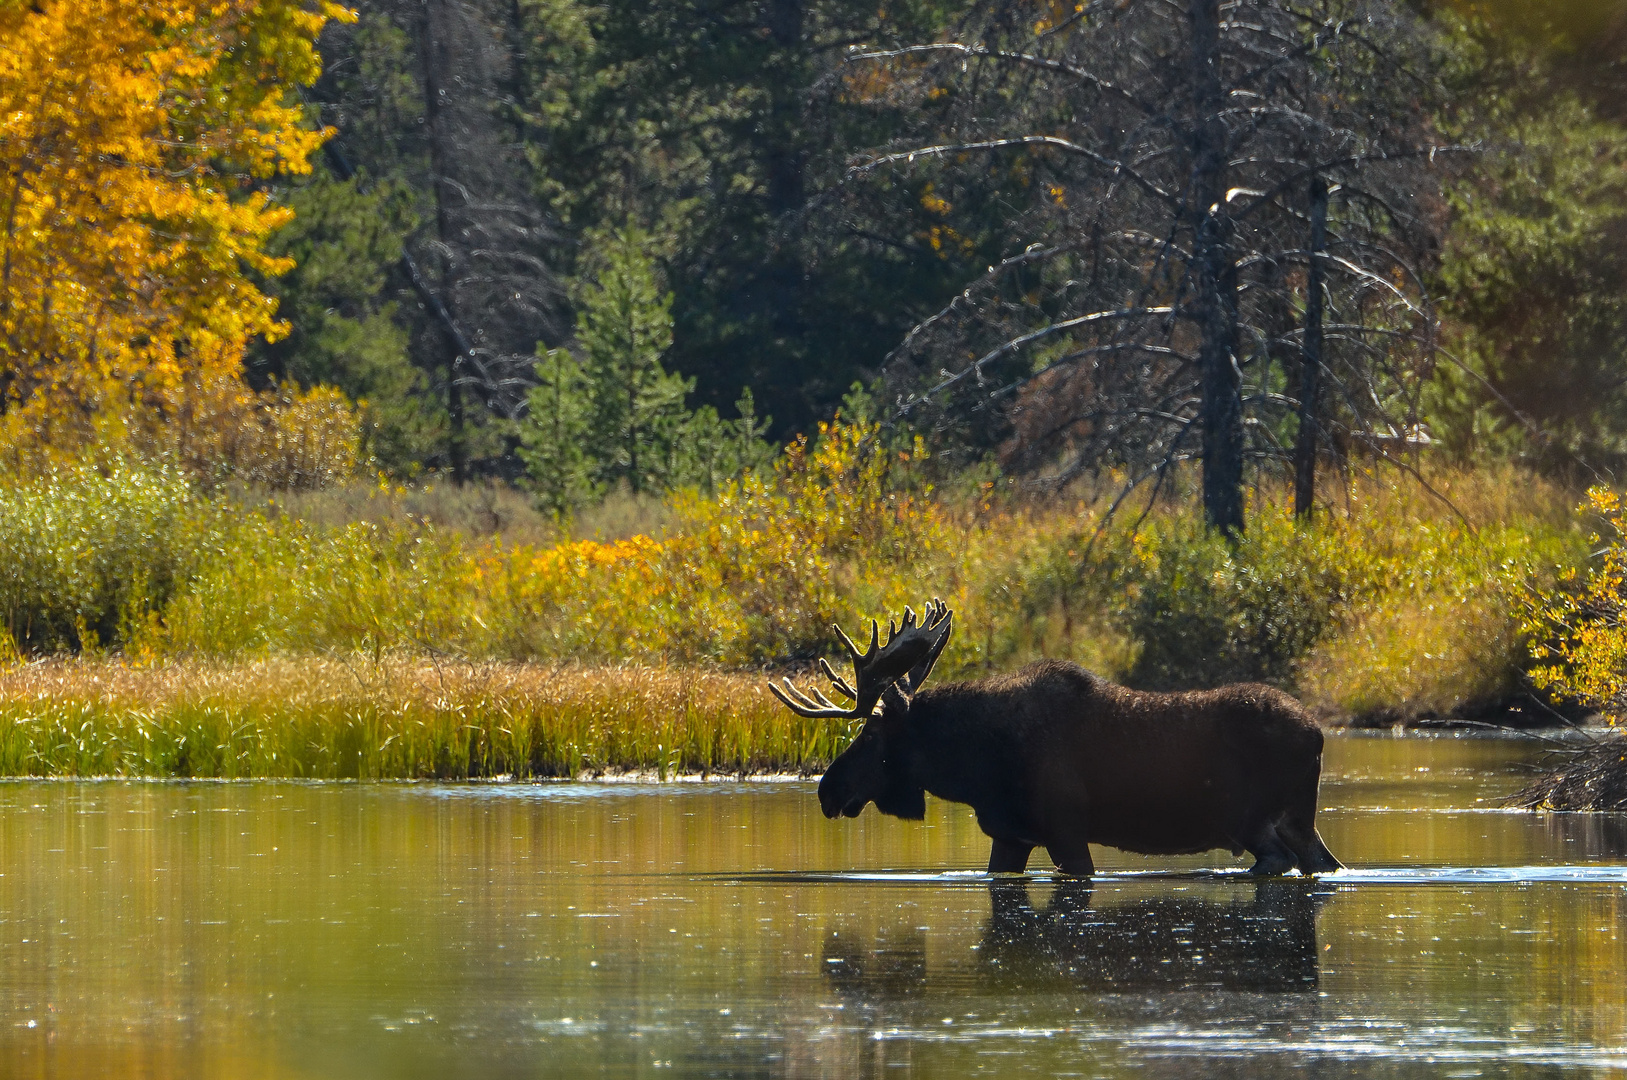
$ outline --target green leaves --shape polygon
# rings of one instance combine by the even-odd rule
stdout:
[[[636,226],[628,225],[610,232],[590,232],[587,238],[589,276],[576,287],[577,337],[588,386],[590,445],[601,484],[627,483],[634,494],[664,488],[672,445],[686,417],[683,403],[694,382],[665,372],[660,359],[672,344],[671,294],[661,290],[651,252],[651,237]]]
[[[1503,132],[1510,144],[1481,160],[1479,171],[1453,193],[1457,219],[1440,274],[1446,311],[1455,325],[1455,350],[1467,370],[1447,370],[1430,403],[1438,437],[1461,459],[1485,453],[1512,453],[1559,465],[1578,455],[1598,467],[1627,454],[1627,396],[1618,374],[1627,357],[1627,163],[1627,128],[1600,119],[1574,97],[1559,96]]]
[[[587,378],[580,364],[564,349],[540,350],[542,357],[535,370],[540,384],[528,393],[528,418],[519,427],[521,446],[518,452],[526,466],[539,503],[561,521],[596,493],[588,447],[590,404]]]
[[[623,484],[635,495],[698,485],[709,491],[745,469],[765,464],[773,452],[762,439],[768,420],[759,420],[749,388],[737,404],[740,420],[724,420],[710,405],[691,412],[684,403],[695,381],[666,371],[661,359],[672,343],[671,294],[662,290],[649,234],[630,224],[614,230],[589,232],[584,262],[589,275],[572,290],[578,307],[575,357],[564,349],[547,350],[535,370],[540,384],[528,395],[529,413],[519,426],[520,452],[542,505],[560,518],[611,488]]]

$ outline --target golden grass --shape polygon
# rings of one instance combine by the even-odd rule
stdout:
[[[663,778],[678,774],[814,773],[821,770],[846,739],[846,723],[796,718],[767,694],[761,677],[703,671],[386,658],[378,662],[324,658],[280,658],[238,663],[175,662],[146,668],[110,659],[49,660],[0,668],[0,774],[38,776],[130,776],[444,779],[565,777],[639,771]]]

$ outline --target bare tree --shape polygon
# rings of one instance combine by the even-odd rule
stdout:
[[[994,4],[947,39],[900,49],[857,49],[848,62],[886,67],[899,95],[915,95],[932,128],[853,163],[853,175],[886,183],[900,170],[934,169],[946,194],[967,173],[984,184],[993,170],[1017,208],[1009,255],[913,330],[888,361],[897,412],[947,426],[972,411],[1001,418],[1007,463],[1061,483],[1107,464],[1129,467],[1133,487],[1188,459],[1200,460],[1206,519],[1231,535],[1244,527],[1245,464],[1252,461],[1294,462],[1307,513],[1320,451],[1358,443],[1390,457],[1417,432],[1418,392],[1431,366],[1434,322],[1422,276],[1433,254],[1441,205],[1429,119],[1434,90],[1426,29],[1397,5],[1377,0],[1100,0],[1046,9]]]
[[[453,476],[465,479],[467,468],[463,439],[465,386],[482,397],[487,408],[512,420],[523,410],[538,340],[558,338],[559,285],[542,255],[552,235],[527,186],[517,134],[504,124],[505,80],[512,81],[515,58],[507,37],[518,18],[515,5],[462,0],[422,0],[417,32],[436,231],[427,246],[440,264],[440,290],[448,315],[440,320],[452,347],[447,380]]]
[[[423,226],[408,241],[400,269],[423,315],[414,329],[414,353],[444,399],[447,420],[446,461],[456,479],[465,479],[469,469],[469,428],[481,411],[511,420],[523,411],[539,341],[557,345],[563,335],[563,292],[549,260],[556,239],[536,195],[534,168],[525,155],[515,106],[520,8],[509,0],[369,0],[356,27],[336,26],[322,41],[328,74],[317,88],[325,119],[340,130],[331,146],[341,176],[358,166],[371,176],[403,181],[420,195]]]

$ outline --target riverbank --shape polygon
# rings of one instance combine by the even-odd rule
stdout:
[[[767,693],[765,675],[690,669],[331,656],[218,663],[197,660],[134,665],[116,657],[52,659],[0,666],[0,776],[247,779],[477,780],[566,778],[668,780],[678,777],[805,776],[818,775],[850,738],[847,722],[796,717]]]
[[[1430,494],[1394,474],[1354,476],[1308,524],[1293,517],[1285,489],[1267,486],[1252,493],[1248,532],[1233,543],[1207,529],[1186,475],[1173,476],[1158,504],[1112,515],[1108,477],[1099,493],[1037,498],[991,485],[937,492],[924,461],[864,452],[864,429],[841,427],[789,450],[777,467],[706,496],[693,491],[668,498],[660,521],[619,539],[552,538],[518,529],[479,534],[431,519],[409,491],[379,488],[356,504],[333,492],[284,505],[205,491],[172,470],[128,463],[0,484],[0,659],[123,656],[131,665],[219,665],[201,670],[240,670],[273,657],[413,657],[419,667],[449,655],[538,669],[748,671],[806,665],[841,651],[832,624],[854,630],[939,595],[956,611],[956,631],[937,670],[939,679],[983,676],[1043,657],[1074,660],[1106,677],[1149,689],[1185,689],[1262,680],[1291,691],[1319,716],[1385,726],[1419,717],[1477,717],[1517,696],[1532,658],[1522,628],[1530,601],[1587,560],[1587,533],[1571,512],[1575,496],[1529,475],[1485,470],[1433,474]],[[580,760],[570,738],[527,768],[557,770]],[[733,768],[736,750],[683,751],[697,768]],[[462,768],[413,758],[410,769]],[[195,766],[205,746],[188,748],[182,764]],[[25,761],[58,750],[28,746]],[[247,700],[280,693],[258,684]],[[801,768],[801,752],[775,762]]]
[[[179,662],[142,666],[106,659],[49,659],[0,667],[0,776],[74,776],[357,779],[444,779],[586,777],[633,772],[664,780],[674,775],[815,774],[846,744],[845,723],[798,718],[769,697],[762,677],[691,670],[391,659],[284,658],[225,664]]]

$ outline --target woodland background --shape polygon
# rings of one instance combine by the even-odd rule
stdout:
[[[1627,460],[1627,1],[1312,0],[854,3],[847,0],[375,0],[350,9],[314,0],[0,0],[0,659],[110,655],[120,664],[237,664],[313,655],[384,662],[799,667],[833,648],[831,630],[943,594],[961,615],[944,671],[969,673],[1065,655],[1140,686],[1174,687],[1256,677],[1293,689],[1326,716],[1360,722],[1615,711],[1622,698],[1620,511],[1607,489]],[[581,742],[559,741],[547,768],[573,772],[627,726],[589,712]],[[125,733],[81,760],[122,769],[153,744]],[[41,762],[79,743],[26,735],[11,756]],[[772,737],[798,768],[829,742],[781,731]],[[633,757],[666,762],[672,746],[656,737]]]

